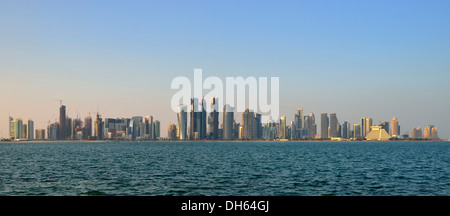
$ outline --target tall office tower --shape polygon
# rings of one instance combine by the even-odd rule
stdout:
[[[141,131],[140,129],[141,127],[141,122],[143,122],[143,117],[141,116],[133,116],[130,123],[132,139],[134,140],[138,137],[143,135],[140,134]]]
[[[439,139],[438,134],[438,128],[434,127],[433,127],[431,131],[431,138],[434,139]]]
[[[155,120],[153,124],[153,130],[154,138],[157,139],[160,137],[160,122],[159,120]],[[187,115],[185,114],[186,123],[185,126],[187,126]]]
[[[420,127],[416,128],[414,128],[412,129],[411,138],[415,139],[419,139],[423,138],[422,133],[422,131]]]
[[[343,125],[342,126],[342,137],[346,139],[352,138],[351,137],[351,130],[350,125],[349,123],[345,121]]]
[[[317,125],[316,125],[314,113],[311,112],[309,116],[309,118],[311,123],[310,128],[310,133],[309,131],[310,137],[315,137],[316,134],[317,136]]]
[[[328,135],[329,121],[328,114],[326,113],[322,113],[321,116],[321,138],[324,139],[328,139]]]
[[[291,137],[294,138],[301,138],[301,134],[300,136],[301,130],[303,128],[307,128],[306,124],[303,121],[303,109],[301,108],[297,108],[296,113],[294,117],[294,125],[295,127],[290,130],[292,130],[292,134]]]
[[[254,113],[252,112],[250,112],[249,108],[246,108],[242,114],[242,121],[243,125],[242,126],[242,130],[241,137],[245,139],[254,139],[255,137],[254,131],[255,125],[256,121],[255,123]]]
[[[224,134],[223,138],[226,140],[230,140],[234,139],[233,132],[234,114],[233,108],[228,105],[226,105],[224,106],[223,115],[223,134]]]
[[[196,135],[197,133],[197,138],[201,136],[198,136],[199,135],[201,135],[202,125],[202,109],[204,109],[199,106],[198,99],[196,98],[191,98],[191,102],[190,119],[190,129],[189,138],[191,139],[195,139],[195,133]]]
[[[391,125],[391,135],[392,137],[396,137],[400,135],[399,130],[399,126],[398,121],[396,117],[395,116],[392,120]]]
[[[373,125],[373,119],[371,118],[366,118],[365,125],[365,134],[366,136],[371,132],[372,128],[371,128]]]
[[[177,128],[175,124],[170,124],[168,128],[168,138],[172,140],[176,140],[177,138]]]
[[[362,118],[361,119],[359,124],[361,129],[360,132],[359,136],[361,137],[365,137],[366,135],[366,129],[365,131],[366,125],[366,118],[364,117]]]
[[[206,138],[207,119],[206,108],[207,105],[206,104],[204,98],[202,98],[201,109],[200,124],[200,128],[199,139],[203,139]],[[217,126],[216,135],[218,132],[218,124],[217,122]],[[217,117],[217,121],[218,123],[218,119]],[[217,113],[217,108],[216,111]],[[212,104],[212,101],[211,102]]]
[[[281,116],[280,121],[280,128],[279,137],[280,139],[284,139],[288,138],[286,136],[286,116]]]
[[[186,140],[187,138],[187,116],[186,107],[185,105],[181,105],[179,106],[178,107],[178,111],[177,115],[178,125],[177,130],[178,128],[177,136],[178,136],[180,140]]]
[[[336,113],[332,113],[330,114],[329,123],[329,137],[339,137],[338,129],[339,125],[338,119],[337,118]]]
[[[65,139],[67,138],[66,131],[67,131],[66,124],[66,107],[67,106],[61,105],[60,109],[59,122],[59,139]]]
[[[255,138],[260,139],[262,138],[262,127],[261,118],[261,114],[257,113],[255,113],[255,126],[256,130],[255,134]]]
[[[22,119],[18,118],[13,121],[14,127],[14,138],[17,139],[22,139],[23,137],[23,123]]]
[[[212,111],[210,113],[210,133],[211,139],[215,139],[214,140],[218,139],[219,123],[218,101],[216,100],[219,100],[215,98],[211,98],[211,107]]]
[[[144,127],[145,127],[144,131],[145,135],[147,135],[149,139],[154,139],[153,126],[153,116],[149,115],[147,115],[146,117],[145,115],[144,124],[145,122]]]
[[[95,122],[95,133],[94,135],[98,138],[96,139],[100,140],[104,139],[104,131],[103,133],[104,124],[102,120],[102,119],[98,113],[97,112],[97,116]]]
[[[9,116],[9,137],[10,139],[14,139],[15,137],[15,129],[14,122],[15,124],[13,117]]]
[[[84,134],[86,140],[87,138],[92,136],[92,117],[88,116],[89,117],[85,117],[84,126],[85,124],[84,129]]]
[[[45,138],[45,129],[36,129],[36,139],[40,140],[44,140]]]
[[[23,124],[22,133],[22,138],[25,139],[28,137],[27,134],[28,130],[27,129],[27,124]]]
[[[381,126],[381,129],[383,129],[389,134],[390,133],[389,122],[384,121],[383,120],[379,126]]]
[[[296,127],[295,121],[291,121],[290,123],[291,133],[289,138],[292,139],[296,139],[297,135],[296,137],[297,130],[296,132],[297,125]]]
[[[59,136],[58,133],[60,126],[59,128],[59,123],[55,122],[57,123],[54,123],[49,125],[47,130],[48,134],[47,136],[49,140],[54,140],[58,139]]]
[[[361,138],[362,136],[360,135],[362,134],[361,130],[362,132],[361,127],[362,129],[361,124],[354,124],[354,129],[353,138],[358,139],[356,138]]]

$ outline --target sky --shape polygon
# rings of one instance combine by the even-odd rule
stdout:
[[[25,119],[33,118],[36,129],[46,128],[49,121],[54,122],[59,114],[60,99],[66,105],[69,118],[84,117],[99,111],[103,118],[114,118],[151,115],[161,122],[161,135],[166,136],[169,123],[176,123],[176,115],[170,107],[171,97],[177,92],[169,87],[176,76],[185,76],[193,80],[193,69],[202,68],[203,76],[232,77],[280,77],[280,115],[286,115],[288,122],[292,121],[297,107],[303,108],[305,115],[313,111],[319,123],[320,113],[336,113],[340,123],[347,122],[355,124],[363,117],[373,118],[375,124],[397,117],[403,133],[411,134],[412,127],[425,127],[429,124],[438,126],[440,138],[450,138],[450,117],[448,113],[450,103],[450,0],[397,0],[363,1],[355,0],[327,1],[323,0],[299,1],[124,1],[81,0],[48,1],[0,0],[0,137],[8,137],[8,116]],[[236,121],[241,122],[241,116],[236,116]]]

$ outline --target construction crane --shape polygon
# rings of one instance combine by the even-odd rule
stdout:
[[[55,99],[55,101],[59,101],[60,103],[61,106],[63,101],[64,100],[59,99]]]

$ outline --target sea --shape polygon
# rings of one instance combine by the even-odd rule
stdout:
[[[161,142],[26,142],[0,143],[0,196],[450,196],[450,142],[329,142],[309,141],[287,142],[259,142],[255,141],[213,142]]]

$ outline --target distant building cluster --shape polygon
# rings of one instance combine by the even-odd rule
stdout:
[[[154,121],[151,115],[143,117],[139,116],[135,116],[131,118],[107,118],[103,120],[99,114],[97,114],[95,120],[90,116],[84,118],[84,121],[78,117],[74,119],[71,118],[66,115],[66,106],[61,105],[59,112],[59,120],[48,124],[47,130],[43,129],[38,129],[34,130],[34,122],[29,118],[25,124],[21,118],[15,119],[9,116],[9,138],[12,140],[93,140],[154,140],[160,138],[160,122],[157,120]]]
[[[175,140],[197,140],[210,139],[215,140],[219,139],[224,140],[361,140],[382,141],[396,139],[438,139],[437,130],[434,126],[428,126],[424,136],[414,133],[415,128],[411,137],[406,134],[401,135],[400,125],[398,120],[395,116],[391,121],[382,121],[379,125],[375,125],[373,119],[364,117],[360,119],[359,123],[351,125],[348,121],[340,125],[336,113],[327,114],[323,112],[320,116],[320,132],[319,134],[314,113],[304,116],[302,107],[297,109],[293,120],[288,123],[285,115],[276,121],[270,120],[266,123],[261,123],[261,115],[252,111],[247,108],[242,114],[242,124],[237,123],[234,118],[234,113],[229,105],[224,105],[223,118],[223,123],[219,125],[218,113],[214,111],[207,116],[204,99],[199,104],[197,98],[191,98],[191,110],[198,110],[194,111],[186,112],[186,105],[180,105],[177,115],[178,124],[170,124],[168,130],[168,139]],[[216,105],[216,99],[212,99],[210,106]],[[202,109],[196,109],[197,104],[201,105]]]
[[[278,120],[270,120],[266,123],[261,122],[261,115],[247,108],[242,114],[242,124],[236,122],[234,109],[228,105],[223,106],[222,123],[219,122],[218,102],[216,98],[212,98],[210,104],[206,104],[203,98],[199,104],[198,98],[192,98],[189,113],[184,105],[180,105],[177,114],[177,124],[169,124],[168,129],[168,135],[167,139],[172,140],[375,140],[380,141],[396,139],[415,139],[438,140],[438,129],[433,125],[429,125],[423,130],[419,127],[412,129],[411,137],[407,134],[401,135],[399,120],[395,117],[390,121],[383,121],[375,126],[373,119],[364,117],[356,124],[351,125],[348,121],[340,125],[336,113],[321,113],[320,118],[320,127],[317,126],[314,112],[304,116],[302,108],[297,108],[293,120],[288,123],[285,115]],[[61,105],[59,112],[59,119],[52,123],[49,120],[47,129],[34,129],[34,122],[30,119],[24,121],[20,118],[9,117],[9,139],[14,140],[129,140],[155,140],[160,139],[160,122],[150,115],[144,116],[134,116],[130,118],[107,118],[103,120],[98,113],[94,120],[90,115],[83,120],[79,117],[72,119],[66,115],[66,106]],[[215,108],[208,114],[205,109],[206,105]]]

